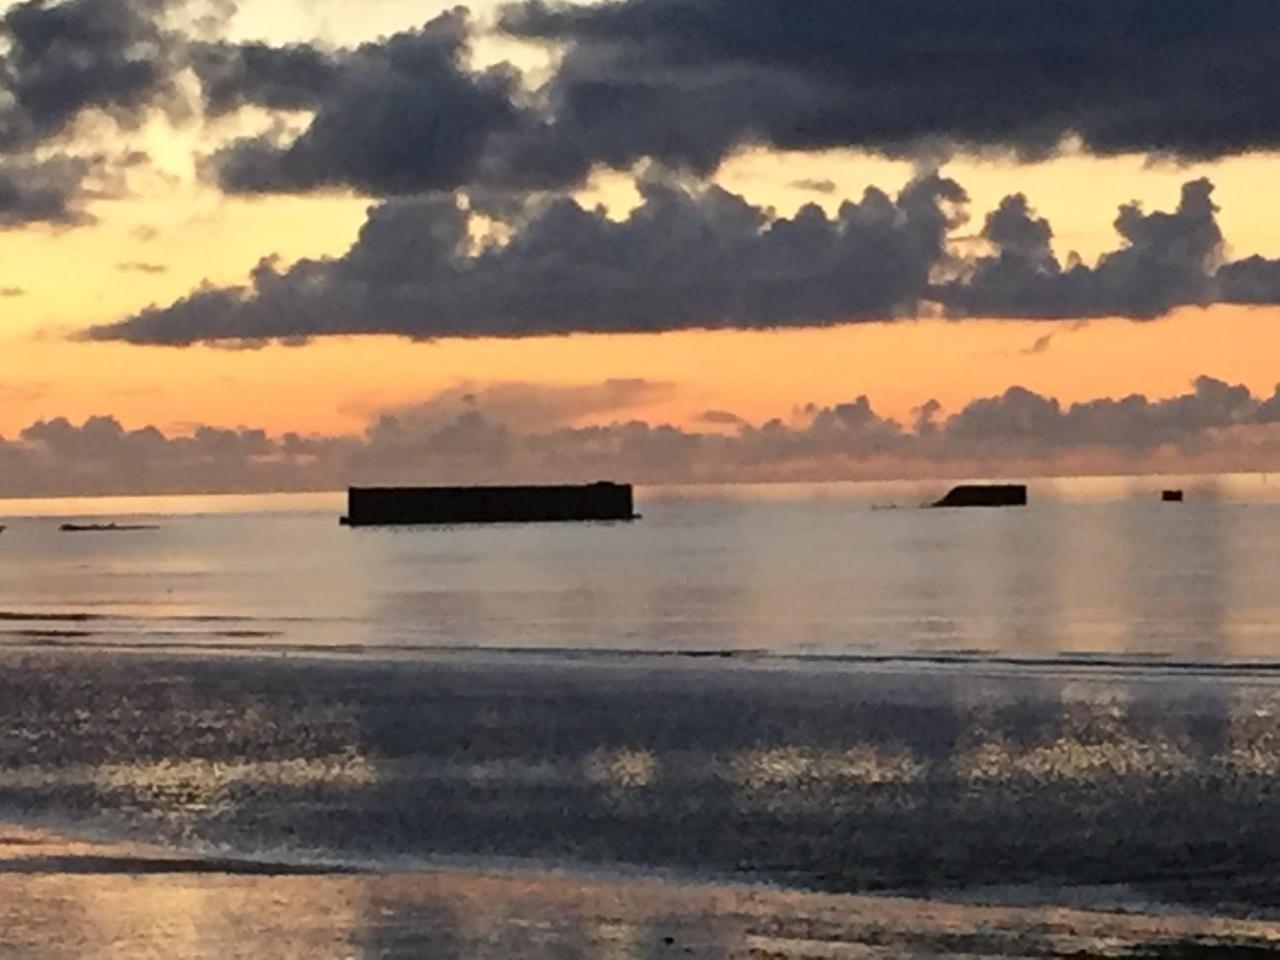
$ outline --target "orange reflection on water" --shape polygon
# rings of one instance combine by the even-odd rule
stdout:
[[[995,908],[888,898],[821,895],[740,886],[546,874],[452,873],[342,877],[272,877],[168,875],[0,876],[0,951],[32,960],[146,960],[239,960],[245,958],[396,960],[425,957],[500,960],[511,957],[628,960],[673,956],[716,958],[899,958],[955,956],[1041,957],[1191,956],[1196,949],[1239,947],[1259,951],[1280,946],[1280,931],[1271,923],[1187,915],[1167,916],[1026,907]]]

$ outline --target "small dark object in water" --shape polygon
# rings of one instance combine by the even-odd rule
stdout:
[[[1184,500],[1184,494],[1182,490],[1165,490],[1162,494],[1162,502],[1169,503],[1182,503]]]
[[[952,489],[944,498],[933,504],[936,508],[949,507],[1003,507],[1026,506],[1028,502],[1027,486],[1023,485],[963,485]]]
[[[60,532],[73,533],[112,532],[130,532],[147,531],[159,529],[156,525],[119,525],[114,523],[104,524],[85,524],[63,523],[60,528]]]
[[[629,521],[635,518],[632,486],[612,483],[598,483],[584,486],[461,487],[350,489],[348,514],[341,522],[351,527],[402,525],[594,521]]]

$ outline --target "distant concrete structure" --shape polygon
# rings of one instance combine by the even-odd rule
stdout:
[[[633,486],[603,482],[584,486],[429,487],[423,488],[350,488],[348,512],[341,523],[353,527],[415,525],[514,523],[593,521],[629,521],[635,519]]]
[[[98,524],[63,523],[58,529],[63,533],[105,533],[155,531],[160,528],[155,525],[123,525],[114,523]]]
[[[936,508],[965,507],[1009,507],[1026,506],[1028,502],[1028,493],[1026,485],[963,485],[954,488],[942,499],[932,505]]]
[[[1184,502],[1184,492],[1181,490],[1166,490],[1162,492],[1162,502],[1169,503],[1180,503]]]

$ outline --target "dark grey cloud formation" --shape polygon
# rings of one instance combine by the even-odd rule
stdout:
[[[1231,302],[1245,304],[1272,304],[1280,302],[1280,261],[1267,259],[1254,255],[1239,261],[1225,265],[1218,273],[1222,296]]]
[[[1184,185],[1180,204],[1175,211],[1146,213],[1136,204],[1123,205],[1114,225],[1123,242],[1121,248],[1103,255],[1093,268],[1078,262],[1063,267],[1052,249],[1052,225],[1032,212],[1025,195],[1006,196],[996,211],[987,217],[982,235],[994,252],[976,259],[968,275],[935,294],[954,315],[1064,319],[1115,315],[1139,318],[1158,317],[1181,305],[1211,303],[1219,294],[1215,275],[1223,255],[1223,237],[1215,218],[1211,182],[1202,179]]]
[[[127,126],[138,123],[155,107],[177,107],[176,73],[183,67],[185,38],[164,25],[170,9],[181,5],[176,0],[24,0],[8,7],[0,17],[0,228],[14,228],[37,222],[65,226],[90,222],[83,205],[95,192],[91,178],[101,178],[106,161],[101,149],[88,156],[64,142],[74,122],[86,112],[98,111]],[[127,151],[118,161],[122,172],[135,162]]]
[[[356,244],[340,260],[304,261],[285,271],[268,260],[259,266],[248,289],[204,289],[167,308],[151,309],[118,324],[90,330],[89,338],[181,344],[202,340],[302,337],[349,333],[389,333],[421,338],[648,331],[731,326],[755,328],[889,318],[910,312],[944,253],[946,237],[964,193],[956,183],[934,175],[908,185],[896,199],[873,189],[831,218],[816,206],[805,207],[793,218],[780,218],[718,187],[694,188],[657,180],[640,183],[644,201],[621,223],[564,197],[524,210],[508,243],[471,250],[471,216],[449,197],[392,201],[373,208]]]
[[[240,140],[219,151],[210,163],[220,184],[229,191],[283,193],[347,186],[374,195],[393,195],[452,190],[482,179],[481,166],[496,134],[517,132],[528,120],[517,103],[520,76],[507,66],[476,72],[468,68],[470,29],[465,9],[460,7],[431,21],[423,29],[397,34],[382,41],[328,55],[307,48],[207,47],[196,58],[196,69],[204,81],[207,100],[212,111],[226,110],[246,102],[274,108],[313,108],[315,116],[300,137],[282,144],[269,137]]]
[[[475,188],[522,191],[570,189],[599,164],[625,170],[648,158],[676,170],[708,175],[734,150],[752,143],[799,149],[850,146],[912,156],[941,149],[1004,150],[1038,158],[1075,136],[1093,153],[1143,152],[1203,158],[1280,145],[1280,118],[1269,100],[1280,76],[1280,18],[1267,0],[1061,0],[1051,4],[1006,0],[958,3],[953,0],[810,0],[801,7],[783,0],[617,0],[584,4],[521,3],[507,7],[501,27],[512,35],[559,45],[564,53],[545,89],[531,90],[511,65],[475,70],[468,57],[474,31],[465,8],[456,8],[422,27],[353,48],[208,41],[176,25],[191,0],[20,0],[0,17],[0,156],[30,164],[37,149],[59,141],[85,112],[98,112],[132,125],[156,109],[181,110],[184,71],[195,72],[207,115],[220,116],[246,106],[312,113],[301,135],[277,132],[228,144],[207,160],[207,170],[228,192],[283,193],[339,188],[385,197]]]
[[[6,160],[0,157],[0,230],[19,228],[35,223],[69,226],[81,224],[89,219],[81,204],[90,192],[89,178],[96,165],[85,158],[58,156],[45,160]]]
[[[1139,470],[1155,464],[1174,469],[1266,469],[1280,450],[1280,386],[1270,397],[1256,396],[1244,387],[1202,376],[1189,393],[1166,399],[1102,398],[1069,406],[1021,387],[975,401],[948,417],[934,400],[922,406],[910,427],[878,414],[865,396],[842,405],[805,407],[793,418],[752,425],[724,410],[702,418],[715,429],[702,431],[631,419],[585,427],[577,421],[625,413],[618,405],[664,395],[664,386],[629,380],[576,388],[513,383],[448,390],[418,406],[377,416],[362,436],[268,436],[263,430],[199,428],[187,436],[167,436],[152,426],[130,431],[111,417],[95,417],[78,426],[60,418],[34,424],[13,441],[0,440],[0,495],[338,489],[352,483],[567,481],[617,477],[648,483],[857,479],[1051,473],[1058,469]]]
[[[792,149],[856,146],[899,155],[942,144],[963,148],[1010,150],[1026,157],[1044,157],[1072,137],[1097,154],[1133,152],[1209,158],[1280,145],[1280,117],[1272,107],[1270,93],[1280,82],[1280,12],[1265,0],[1060,0],[1048,4],[1019,0],[858,0],[621,0],[581,4],[529,0],[508,7],[502,23],[511,34],[567,45],[567,54],[548,92],[555,121],[593,157],[619,167],[646,156],[705,172],[740,145],[757,143]]]
[[[1060,263],[1050,244],[1053,231],[1021,195],[1008,196],[987,219],[981,235],[991,253],[962,255],[949,240],[968,215],[962,186],[937,174],[919,178],[893,197],[873,188],[831,216],[813,204],[786,218],[717,187],[693,186],[655,177],[639,181],[643,202],[620,222],[567,198],[536,200],[501,210],[508,239],[476,247],[477,214],[449,196],[392,200],[373,207],[356,243],[342,258],[302,261],[290,268],[264,259],[246,287],[201,289],[181,300],[83,333],[85,339],[175,345],[207,341],[259,341],[347,334],[390,334],[418,338],[521,337],[589,332],[656,332],[683,329],[803,327],[912,317],[932,302],[954,317],[1078,319],[1115,316],[1149,320],[1180,306],[1223,302],[1280,303],[1279,268],[1257,258],[1226,265],[1208,181],[1188,182],[1176,211],[1144,213],[1135,203],[1122,207],[1115,223],[1121,243],[1092,266]]]
[[[8,8],[0,19],[0,36],[6,48],[0,56],[0,152],[15,152],[28,149],[64,131],[85,109],[100,109],[126,121],[133,121],[171,93],[179,40],[163,26],[164,15],[176,0],[25,0]]]
[[[592,3],[521,2],[507,6],[500,27],[510,35],[554,44],[564,52],[544,89],[531,90],[512,65],[474,70],[468,57],[475,31],[465,7],[457,7],[423,26],[350,49],[300,43],[286,46],[197,39],[165,26],[179,0],[23,0],[3,18],[11,49],[0,65],[0,81],[12,102],[0,111],[0,149],[37,142],[61,131],[84,110],[100,109],[127,121],[172,98],[175,77],[189,66],[199,78],[206,114],[217,117],[248,106],[313,114],[301,135],[270,134],[229,144],[210,158],[206,169],[227,191],[276,194],[345,187],[380,197],[476,187],[522,190],[575,187],[597,165],[629,170],[645,159],[706,176],[737,148],[757,144],[802,150],[850,146],[903,156],[957,149],[1045,156],[1075,137],[1094,153],[1140,152],[1204,158],[1280,146],[1280,122],[1269,101],[1280,74],[1280,22],[1267,0],[1060,0],[1051,4],[1009,0],[958,3],[953,0],[809,0],[801,9],[786,0],[614,0]]]
[[[206,110],[211,116],[223,116],[247,105],[282,111],[317,109],[336,90],[343,73],[342,57],[305,43],[278,47],[259,42],[234,43],[223,41],[196,44],[191,51],[192,66],[200,82]]]

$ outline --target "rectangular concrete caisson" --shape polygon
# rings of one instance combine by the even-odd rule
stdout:
[[[1028,502],[1027,486],[1019,484],[1005,485],[965,485],[954,488],[942,499],[933,504],[934,507],[1011,507],[1026,506]]]
[[[341,522],[351,527],[408,525],[596,521],[627,521],[635,519],[633,489],[631,485],[602,482],[583,486],[431,487],[415,488],[350,488],[347,516]]]

